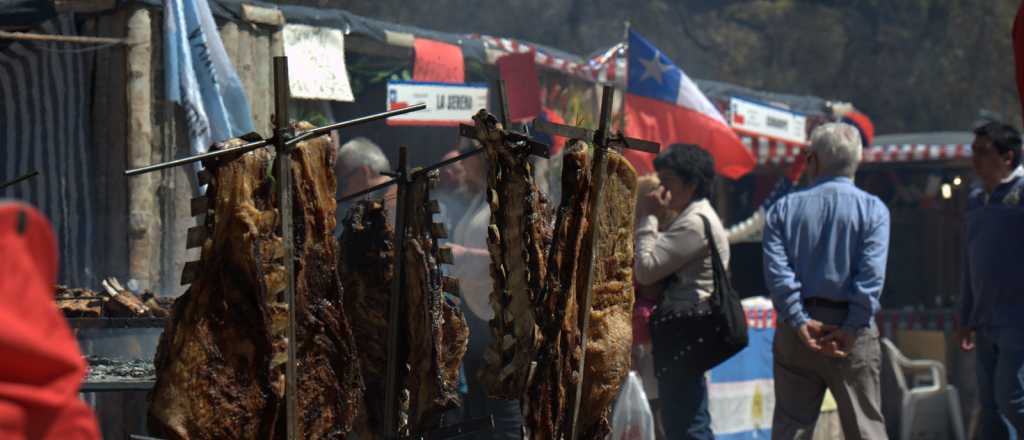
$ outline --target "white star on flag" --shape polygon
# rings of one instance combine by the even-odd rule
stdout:
[[[659,52],[655,52],[653,57],[649,60],[641,59],[638,61],[642,64],[644,72],[639,81],[641,82],[648,78],[654,79],[658,84],[662,84],[662,74],[671,69],[670,65],[661,64]]]

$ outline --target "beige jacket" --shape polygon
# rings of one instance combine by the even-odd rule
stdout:
[[[669,278],[660,304],[673,308],[689,306],[709,298],[713,290],[713,275],[712,262],[700,214],[708,218],[723,264],[728,268],[730,254],[727,233],[714,209],[705,198],[691,203],[672,223],[664,232],[658,232],[658,218],[652,215],[640,219],[636,233],[636,256],[634,276],[640,285],[653,285]]]

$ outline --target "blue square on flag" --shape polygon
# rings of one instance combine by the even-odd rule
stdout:
[[[729,178],[737,178],[749,172],[755,165],[754,158],[711,101],[701,92],[696,84],[663,53],[633,30],[629,32],[628,63],[628,78],[625,103],[625,133],[629,136],[658,142],[664,147],[677,143],[689,143],[698,145],[708,151],[714,158],[717,173]],[[653,173],[652,155],[628,150],[623,153],[640,174]]]
[[[682,73],[679,68],[675,66],[669,58],[637,33],[630,31],[629,36],[628,67],[628,92],[634,94],[669,102],[676,103],[681,82]]]

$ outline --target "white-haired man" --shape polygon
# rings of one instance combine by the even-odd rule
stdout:
[[[812,187],[789,194],[775,203],[767,213],[763,240],[765,277],[780,323],[774,342],[775,405],[772,439],[809,439],[813,433],[826,389],[831,391],[837,402],[844,435],[847,440],[887,438],[881,409],[880,378],[880,349],[874,316],[879,309],[879,298],[883,287],[888,249],[890,220],[889,211],[881,200],[855,187],[853,178],[861,158],[862,141],[856,127],[843,123],[828,123],[812,131],[807,160],[807,171],[813,182]]]
[[[337,178],[338,187],[337,192],[339,198],[356,193],[388,181],[389,177],[381,174],[391,170],[389,161],[378,145],[364,137],[358,137],[343,144],[339,149],[335,170]],[[383,198],[389,215],[394,216],[396,197],[396,186],[392,185],[367,195],[366,198]],[[339,203],[337,211],[338,224],[340,226],[352,202]]]

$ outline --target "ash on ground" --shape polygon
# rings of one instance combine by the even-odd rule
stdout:
[[[103,357],[97,356],[86,356],[85,358],[88,364],[88,371],[85,380],[91,382],[130,381],[148,381],[155,380],[155,369],[152,360],[144,359],[133,359],[129,360]]]

